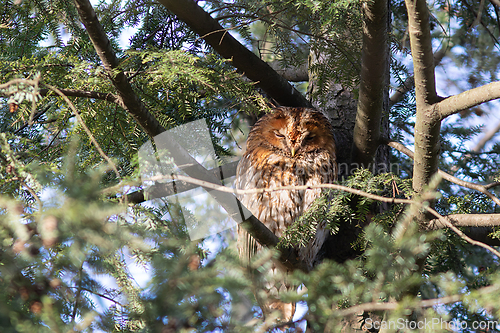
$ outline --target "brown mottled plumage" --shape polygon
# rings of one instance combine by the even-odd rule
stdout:
[[[245,154],[238,164],[236,186],[241,189],[266,188],[295,185],[314,185],[324,183],[331,183],[336,180],[336,148],[328,120],[319,112],[311,109],[303,108],[280,107],[260,119],[250,131]],[[280,237],[286,228],[302,215],[316,198],[320,196],[321,189],[279,191],[241,195],[240,200],[252,213],[274,233]],[[324,222],[318,225],[316,236],[306,247],[298,248],[300,257],[311,269],[315,258],[329,233]],[[244,230],[238,228],[238,246],[241,258],[246,261],[262,247]],[[263,306],[264,313],[268,313],[274,309],[280,310],[282,314],[281,320],[288,321],[292,319],[295,308],[295,304],[287,304],[278,301]],[[274,297],[278,297],[276,291],[291,288],[284,283],[279,287],[269,288]]]

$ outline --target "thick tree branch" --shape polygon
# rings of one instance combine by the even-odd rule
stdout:
[[[450,220],[454,226],[459,227],[489,227],[500,226],[500,214],[450,214],[445,217]],[[442,223],[442,221],[438,219],[435,219],[430,221],[429,225],[430,229],[438,229],[445,228],[448,226],[446,224]]]
[[[384,97],[384,91],[387,81],[387,53],[388,8],[387,0],[375,0],[363,2],[363,37],[362,62],[359,97],[353,137],[352,162],[356,165],[361,165],[367,167],[372,164],[377,149],[379,145],[379,140]]]
[[[100,23],[92,6],[88,0],[75,0],[76,7],[82,22],[84,25],[98,55],[110,79],[117,90],[120,97],[126,109],[133,117],[144,129],[147,134],[152,137],[161,133],[165,130],[156,119],[146,108],[132,89],[132,87],[123,71],[117,70],[119,62],[108,38],[103,28]]]
[[[175,140],[161,125],[147,109],[133,90],[125,74],[118,69],[118,60],[92,6],[88,0],[75,0],[80,17],[101,60],[126,109],[151,137],[156,136],[163,132],[161,139],[169,142],[169,150],[176,164],[191,177],[214,183],[220,183],[219,179],[201,165],[181,146]],[[217,193],[213,191],[210,193],[235,221],[241,221],[243,217],[248,217],[241,224],[262,245],[274,247],[278,242],[278,238],[247,210],[241,204],[233,195],[225,193]],[[281,251],[281,262],[289,269],[302,268],[306,267],[298,258],[296,251],[292,247]]]
[[[283,106],[309,107],[311,106],[308,100],[300,93],[286,80],[282,77],[267,64],[250,51],[232,36],[213,18],[192,0],[158,0],[162,4],[183,21],[194,31],[198,34],[223,57],[232,60],[232,64],[251,80],[255,82],[271,97]]]
[[[417,109],[419,104],[423,108],[436,102],[437,96],[435,86],[434,61],[430,34],[429,13],[425,0],[406,0],[406,5],[409,19],[408,24],[412,57],[413,59],[417,107]]]
[[[434,62],[431,40],[428,9],[425,0],[406,0],[406,4],[409,20],[409,30],[411,49],[413,60],[415,84],[416,100],[417,107],[416,114],[415,137],[415,151],[413,181],[413,188],[418,193],[422,192],[423,188],[430,182],[431,178],[437,171],[439,147],[440,123],[440,118],[438,113],[433,110],[432,105],[438,101],[435,87]]]
[[[489,251],[494,254],[500,259],[500,252],[488,245],[482,242],[473,239],[467,235],[462,231],[456,227],[452,221],[450,220],[449,216],[442,216],[433,209],[431,208],[427,208],[428,211],[439,220],[439,223],[446,227],[447,227],[454,231],[458,235],[466,241],[472,245],[479,246]],[[464,214],[465,216],[469,216],[469,214]],[[487,214],[490,215],[498,215],[496,214]]]
[[[459,112],[465,109],[473,107],[481,104],[490,101],[500,98],[500,80],[480,87],[475,88],[447,98],[435,105],[436,111],[442,119]]]
[[[273,61],[268,64],[279,74],[288,81],[295,82],[309,81],[308,67],[306,62],[298,67],[290,66],[292,67],[284,67],[280,61]]]

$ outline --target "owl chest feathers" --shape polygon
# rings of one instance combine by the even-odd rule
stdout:
[[[279,187],[305,185],[307,186],[333,182],[334,166],[328,153],[323,151],[314,152],[297,158],[290,158],[275,152],[264,150],[245,155],[239,164],[237,174],[237,187],[246,189],[259,188],[274,189]],[[307,210],[311,204],[322,193],[320,188],[301,190],[280,190],[261,193],[253,193],[240,196],[241,202],[262,222],[275,234],[280,237],[286,228]]]

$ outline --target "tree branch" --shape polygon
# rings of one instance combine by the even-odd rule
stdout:
[[[421,193],[424,187],[430,182],[431,178],[437,171],[439,147],[440,125],[440,119],[439,115],[431,106],[439,100],[435,87],[434,63],[431,40],[428,9],[425,0],[406,0],[406,5],[408,13],[409,21],[408,20],[411,49],[413,59],[415,83],[416,101],[417,107],[416,114],[415,137],[415,151],[413,181],[413,188],[417,193]]]
[[[183,21],[194,31],[198,34],[223,57],[232,60],[232,64],[251,80],[255,82],[271,97],[284,106],[311,107],[309,101],[300,93],[286,80],[282,77],[267,64],[250,51],[232,36],[213,18],[192,0],[158,0],[162,4]]]
[[[473,245],[479,246],[489,251],[494,254],[500,259],[500,252],[488,245],[482,242],[475,240],[471,238],[455,226],[452,222],[448,216],[442,216],[433,209],[431,208],[427,208],[428,211],[438,219],[440,224],[451,229],[458,235],[466,241]],[[494,216],[499,214],[484,214],[486,215],[490,215]],[[472,214],[462,214],[465,216],[468,216]],[[473,214],[476,215],[478,214]]]
[[[357,165],[361,165],[367,167],[372,163],[377,149],[379,145],[379,140],[384,97],[384,91],[387,81],[387,45],[388,11],[387,0],[377,0],[371,1],[363,2],[363,35],[362,64],[359,95],[356,118],[353,137],[352,158],[352,162]]]
[[[370,193],[360,190],[336,184],[328,184],[289,186],[279,186],[271,188],[237,189],[231,188],[186,176],[180,175],[172,175],[169,177],[162,176],[154,177],[148,180],[157,180],[169,178],[173,180],[180,180],[201,186],[208,189],[212,189],[221,193],[233,193],[238,194],[261,193],[288,190],[304,190],[318,188],[326,188],[344,191],[382,202],[393,203],[412,204],[428,212],[439,220],[440,225],[450,228],[462,238],[471,244],[482,247],[492,252],[500,258],[500,253],[486,244],[471,238],[459,229],[453,225],[447,216],[443,216],[426,204],[420,201],[411,199],[403,199],[391,197],[386,197]],[[500,221],[500,214],[489,214],[494,216],[493,219]],[[469,214],[462,214],[465,216],[469,216]],[[428,223],[425,228],[429,228]]]
[[[283,67],[279,61],[273,61],[268,64],[279,74],[288,81],[295,82],[309,81],[308,68],[307,63],[302,64],[298,67]]]
[[[90,38],[111,80],[124,104],[127,111],[131,113],[135,120],[143,127],[147,134],[153,137],[162,133],[162,140],[169,142],[169,150],[176,164],[191,177],[204,180],[211,183],[220,184],[219,179],[209,172],[201,165],[181,146],[173,138],[147,109],[134,92],[124,73],[118,69],[118,60],[92,6],[88,0],[74,0],[81,19],[86,28]],[[210,193],[214,198],[227,212],[229,216],[238,222],[244,220],[241,224],[259,243],[265,246],[273,247],[277,245],[278,239],[273,233],[244,207],[232,194],[212,192]],[[304,269],[305,265],[298,259],[297,253],[294,248],[281,249],[280,261],[289,269]]]
[[[493,231],[491,227],[494,226],[500,226],[500,215],[496,214],[454,214],[450,215],[452,224],[461,227],[472,227],[464,231],[465,235],[476,241],[492,246],[500,246],[500,240],[491,238],[489,235]],[[498,183],[494,183],[487,185],[476,184],[464,181],[452,176],[441,170],[438,170],[439,174],[445,179],[458,185],[468,188],[477,190],[485,194],[496,203],[499,204],[499,199],[492,194],[487,189],[498,185]],[[413,159],[414,155],[413,152],[400,143],[393,141],[385,141],[384,143],[393,148],[405,154],[409,157]],[[428,227],[431,229],[435,229],[445,227],[445,225],[437,219],[435,219],[430,221]],[[468,216],[473,216],[473,218],[469,219]],[[473,215],[479,215],[477,218]]]
[[[493,195],[493,194],[487,190],[493,186],[489,185],[485,185],[477,184],[465,181],[451,175],[443,171],[438,169],[438,173],[442,176],[442,178],[463,187],[479,191],[487,196],[492,200],[498,205],[500,206],[500,199]],[[403,153],[414,160],[414,153],[410,149],[406,148],[403,144],[393,141],[385,141],[384,143],[393,148]]]
[[[454,226],[459,227],[489,227],[500,226],[500,214],[451,214],[446,216]],[[444,228],[448,226],[439,219],[434,219],[429,222],[429,228],[434,230]]]
[[[72,97],[82,97],[86,98],[97,99],[114,103],[119,105],[123,108],[126,108],[122,101],[120,97],[114,94],[110,93],[105,93],[93,91],[88,91],[73,89],[59,89],[64,95]],[[58,96],[54,92],[48,89],[39,89],[39,94],[42,96]]]
[[[137,191],[127,194],[127,202],[131,204],[136,204],[141,203],[147,200],[169,196],[181,193],[200,187],[200,185],[188,183],[180,181],[175,181],[173,184],[169,183],[168,184],[162,183],[156,183],[147,189],[147,198],[143,190]],[[239,161],[235,161],[222,166],[207,171],[215,175],[223,175],[222,179],[233,177],[236,173],[237,165]]]
[[[435,105],[436,111],[442,119],[466,109],[500,98],[500,80],[480,87],[475,88],[447,98]]]
[[[376,311],[395,310],[403,306],[403,304],[394,301],[390,302],[373,302],[360,304],[352,307],[332,312],[337,317],[343,317],[369,311]],[[467,294],[461,294],[451,295],[438,298],[422,300],[416,298],[416,299],[409,304],[404,303],[405,309],[422,309],[445,304],[450,304],[462,301],[467,298]],[[497,291],[500,287],[493,285],[474,290],[477,294],[489,294]]]
[[[490,141],[500,130],[500,122],[498,122],[496,126],[493,128],[487,131],[476,145],[472,150],[472,152],[476,153],[480,153],[488,141]]]
[[[430,34],[429,13],[425,0],[405,0],[409,18],[408,25],[412,57],[413,59],[417,107],[419,104],[423,108],[436,102],[437,96],[435,86],[434,61]]]
[[[108,38],[103,28],[100,23],[92,6],[88,0],[75,0],[76,7],[78,11],[81,20],[84,25],[98,55],[110,79],[117,90],[120,97],[125,108],[142,127],[151,138],[161,133],[165,130],[156,119],[146,108],[135,93],[125,74],[121,70],[117,70],[119,62]]]
[[[492,246],[500,246],[500,239],[491,237],[491,233],[495,231],[493,227],[463,227],[464,233],[471,238],[482,243]]]

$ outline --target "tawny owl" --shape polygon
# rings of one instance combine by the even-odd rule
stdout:
[[[259,119],[250,132],[247,140],[246,151],[237,168],[236,187],[241,189],[268,188],[295,185],[315,185],[323,183],[331,183],[336,180],[337,171],[335,143],[328,120],[322,113],[308,108],[281,107]],[[238,198],[252,213],[274,233],[280,237],[286,228],[305,212],[314,200],[320,196],[321,188],[302,190],[286,190],[242,195]],[[312,268],[313,261],[329,233],[324,222],[318,225],[316,236],[304,247],[298,248],[299,256],[309,268]],[[246,261],[262,247],[242,228],[238,228],[238,248],[242,259]],[[268,311],[276,309],[282,312],[282,320],[291,321],[295,308],[293,304],[283,304],[278,301],[273,304],[268,304]],[[278,291],[286,288],[286,284],[282,284]]]

